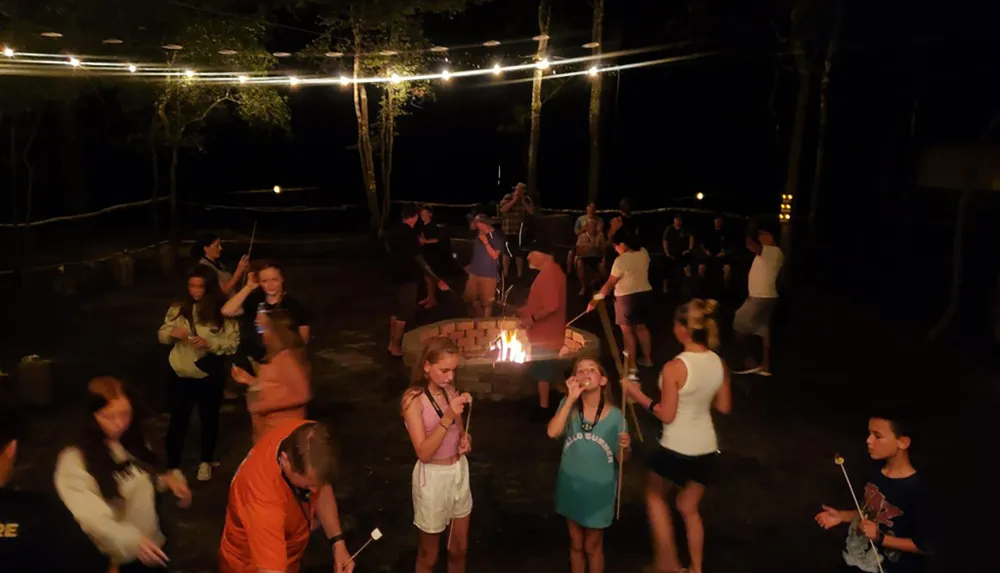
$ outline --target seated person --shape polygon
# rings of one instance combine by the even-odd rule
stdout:
[[[582,296],[586,293],[586,288],[589,283],[600,282],[605,273],[606,259],[606,243],[604,235],[602,234],[596,221],[590,220],[585,227],[585,231],[578,236],[575,251],[575,261],[577,276],[580,282],[580,290],[578,294]]]

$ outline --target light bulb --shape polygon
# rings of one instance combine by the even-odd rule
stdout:
[[[536,66],[539,69],[543,69],[543,70],[548,68],[550,64],[547,58],[546,58],[537,63]]]
[[[349,78],[345,76],[341,76],[340,79],[340,83],[343,85],[348,85],[349,83]]]
[[[447,81],[451,78],[450,73],[448,70],[444,70],[441,75],[441,76],[444,81]]]
[[[196,72],[192,70],[189,69],[184,71],[184,75],[189,78],[193,78],[196,74]]]
[[[137,71],[137,67],[133,64],[130,64],[128,67],[128,71],[131,73],[135,73]]]
[[[596,76],[598,73],[598,69],[595,65],[588,70],[588,74],[591,76]]]
[[[15,54],[14,50],[13,49],[9,47],[5,47],[3,51],[3,55],[9,58],[14,56]]]
[[[249,78],[247,75],[238,75],[238,80],[240,84],[244,84],[248,82]]]
[[[293,77],[289,77],[289,84],[292,86],[296,86],[299,84],[299,80],[297,77],[291,76]]]
[[[276,194],[280,194],[282,192],[282,188],[278,185],[275,185],[273,188],[273,192]]]
[[[501,75],[502,73],[502,69],[500,64],[496,63],[493,67],[493,73],[496,75]]]
[[[696,199],[698,200],[702,200],[704,199],[704,195],[702,192],[698,192],[696,195]]]
[[[393,73],[390,77],[390,79],[392,83],[396,84],[400,83],[401,80],[399,75],[395,73]]]
[[[75,57],[70,57],[68,64],[74,67],[78,67],[82,64],[81,63],[79,59]]]

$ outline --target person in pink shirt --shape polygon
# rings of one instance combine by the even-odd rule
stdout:
[[[558,355],[563,343],[566,320],[566,277],[560,265],[555,262],[554,252],[550,245],[536,241],[530,248],[528,255],[529,267],[539,271],[531,287],[527,302],[517,313],[521,320],[521,326],[526,330],[531,349],[530,370],[538,385],[539,399],[539,408],[532,416],[532,421],[547,422],[552,416],[550,410],[550,383],[559,379],[562,374],[562,365]]]
[[[306,416],[306,406],[311,398],[310,381],[310,368],[305,355],[305,344],[293,325],[292,316],[281,310],[275,310],[260,318],[263,329],[262,338],[267,352],[266,361],[261,364],[256,377],[236,365],[232,369],[232,377],[237,382],[249,385],[250,389],[247,396],[248,410],[251,414],[254,442],[268,430],[288,420],[304,420]]]

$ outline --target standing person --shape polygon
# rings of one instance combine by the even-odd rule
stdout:
[[[588,232],[588,227],[591,222],[595,223],[597,228],[597,232],[603,236],[604,226],[603,221],[597,214],[597,208],[595,203],[591,202],[587,204],[585,214],[577,218],[574,225],[574,232],[577,238]],[[570,274],[575,267],[576,254],[574,250],[570,250],[567,256],[566,275]]]
[[[611,221],[608,232],[608,236],[609,242],[619,230],[624,229],[624,234],[639,238],[639,229],[634,219],[631,206],[631,199],[625,198],[619,202],[619,214]]]
[[[784,262],[783,252],[775,244],[773,234],[767,228],[761,228],[756,231],[756,236],[752,233],[747,235],[746,242],[747,248],[755,255],[748,276],[748,298],[736,312],[734,316],[733,328],[746,347],[746,337],[750,335],[759,336],[762,340],[762,359],[758,366],[747,353],[744,370],[733,372],[737,374],[756,374],[762,376],[771,376],[770,361],[771,342],[770,325],[779,296],[776,285],[778,275]]]
[[[678,214],[674,216],[672,225],[665,229],[662,238],[663,251],[667,259],[667,263],[663,280],[663,294],[668,293],[670,280],[681,271],[684,277],[689,277],[691,273],[691,254],[695,247],[695,236],[684,226],[682,217]]]
[[[445,275],[451,262],[451,256],[446,228],[433,220],[433,210],[432,206],[424,205],[420,211],[420,226],[418,238],[422,249],[422,253],[427,264],[440,276]],[[432,277],[425,275],[424,278],[427,294],[426,298],[417,303],[426,308],[432,308],[437,305],[436,294],[436,282]]]
[[[448,573],[465,573],[470,518],[473,505],[469,477],[469,465],[465,455],[471,451],[471,436],[465,433],[461,417],[466,404],[471,404],[473,398],[467,393],[461,394],[452,386],[460,355],[457,345],[449,338],[439,337],[428,341],[413,371],[413,385],[404,392],[401,403],[402,414],[410,440],[418,459],[412,474],[412,492],[415,524],[420,536],[415,573],[432,573],[438,558],[441,534],[451,525],[448,547]]]
[[[488,317],[492,315],[496,296],[498,276],[497,261],[501,256],[506,238],[503,232],[496,230],[489,218],[483,214],[478,214],[472,219],[471,227],[477,233],[472,242],[472,255],[470,264],[467,269],[469,275],[466,284],[464,296],[471,307],[473,318]]]
[[[574,364],[572,377],[566,381],[568,395],[561,402],[555,415],[548,425],[547,432],[550,438],[564,438],[563,448],[555,494],[556,512],[566,517],[570,538],[570,561],[572,573],[584,573],[589,565],[589,573],[604,573],[603,530],[610,526],[614,518],[618,476],[618,460],[630,452],[630,436],[621,410],[615,406],[606,374],[599,362],[590,358],[578,358]]]
[[[653,570],[658,573],[666,573],[680,570],[669,503],[670,489],[677,488],[676,507],[684,522],[692,573],[703,573],[704,529],[699,505],[706,488],[711,482],[718,454],[718,444],[711,413],[713,407],[721,413],[729,413],[732,406],[731,387],[728,372],[719,356],[712,350],[718,346],[718,328],[713,316],[717,303],[712,300],[693,299],[675,311],[673,332],[685,350],[664,366],[659,378],[660,396],[656,400],[643,393],[637,381],[623,380],[629,398],[645,408],[664,424],[659,447],[650,457],[646,498],[655,555]]]
[[[729,244],[727,231],[724,227],[723,217],[716,216],[713,223],[713,230],[707,234],[702,243],[705,258],[699,266],[699,275],[704,276],[706,265],[721,269],[723,274],[723,288],[728,288],[731,274],[731,258],[727,250]]]
[[[506,249],[502,258],[503,276],[508,276],[511,257],[515,259],[518,279],[522,278],[523,274],[524,256],[521,243],[522,241],[524,224],[528,216],[533,216],[535,212],[535,207],[532,200],[526,193],[526,184],[518,183],[514,188],[512,192],[504,196],[499,206],[502,220],[502,229],[506,239]]]
[[[56,500],[33,492],[19,491],[6,487],[13,473],[16,460],[17,440],[22,433],[23,425],[12,409],[0,406],[0,562],[4,571],[17,572],[37,571],[47,573],[108,573],[110,565],[110,559],[101,553],[83,531],[67,508]],[[55,540],[57,549],[52,545]]]
[[[218,465],[215,458],[215,449],[218,437],[220,412],[225,384],[224,356],[235,354],[239,341],[239,331],[236,322],[223,316],[222,307],[225,296],[219,288],[215,273],[204,265],[200,265],[189,273],[187,281],[188,295],[184,301],[173,304],[167,312],[163,324],[157,332],[160,344],[172,345],[169,360],[172,375],[169,384],[170,422],[167,434],[167,461],[169,469],[180,471],[183,446],[192,411],[197,404],[201,429],[201,459],[197,475],[199,481],[211,480],[213,468]]]
[[[267,353],[266,360],[260,367],[256,377],[236,365],[232,367],[232,377],[236,382],[248,385],[247,405],[251,418],[254,443],[268,430],[287,420],[306,420],[306,404],[311,400],[310,379],[310,370],[303,342],[293,326],[293,321],[288,313],[279,309],[272,312],[262,319],[264,329],[263,338]]]
[[[577,276],[580,282],[580,289],[577,295],[581,296],[585,294],[588,285],[596,279],[588,279],[588,270],[591,277],[595,275],[600,279],[604,273],[606,250],[606,241],[596,221],[590,220],[587,224],[584,232],[578,235],[575,250],[576,255],[575,259]]]
[[[192,247],[192,254],[199,264],[209,267],[215,270],[221,290],[226,296],[230,296],[237,290],[240,283],[250,267],[250,259],[248,254],[242,256],[234,272],[230,273],[221,261],[222,247],[221,238],[215,234],[208,233],[199,236]]]
[[[264,359],[266,352],[261,336],[263,331],[258,319],[269,312],[281,308],[290,314],[295,328],[306,345],[310,341],[311,322],[305,306],[295,297],[287,293],[283,274],[278,264],[272,261],[263,261],[255,264],[256,270],[249,272],[247,284],[227,301],[222,308],[223,315],[227,317],[239,317],[240,335],[240,343],[238,352],[242,358],[250,360],[244,362],[245,369],[253,368]]]
[[[539,398],[539,407],[532,416],[533,421],[544,422],[550,420],[550,383],[562,378],[562,365],[559,355],[565,335],[567,295],[566,290],[566,277],[559,264],[555,262],[554,251],[550,245],[537,241],[530,247],[528,255],[529,267],[539,271],[532,284],[526,304],[516,312],[526,332],[531,348],[530,372],[537,382]]]
[[[157,458],[148,447],[149,440],[133,417],[133,405],[121,381],[110,377],[98,377],[89,382],[87,392],[88,413],[83,426],[73,437],[73,443],[58,454],[54,478],[55,488],[60,498],[101,552],[109,557],[120,573],[137,573],[166,567],[169,560],[163,549],[166,539],[161,530],[156,507],[156,492],[170,490],[182,508],[191,504],[191,493],[183,475],[176,471],[156,475]]]
[[[401,220],[389,233],[387,241],[391,264],[390,279],[394,287],[393,311],[390,320],[390,338],[387,350],[391,356],[399,358],[403,356],[402,339],[406,323],[415,314],[418,304],[419,284],[424,276],[429,276],[436,282],[439,289],[446,291],[450,289],[428,265],[421,252],[420,241],[414,229],[419,217],[418,209],[412,203],[402,207]]]
[[[321,526],[331,548],[335,573],[352,573],[355,566],[346,547],[332,482],[336,468],[331,436],[322,424],[306,420],[287,420],[267,431],[254,446],[239,467],[231,483],[224,527],[219,552],[219,573],[298,573],[312,530]]]
[[[613,292],[615,296],[615,318],[623,333],[623,342],[631,363],[625,365],[630,372],[636,369],[635,362],[637,341],[643,355],[637,364],[646,367],[652,367],[651,336],[647,326],[652,310],[652,287],[648,278],[649,254],[639,243],[637,238],[621,230],[611,238],[618,256],[613,263],[609,278],[599,292],[588,305],[588,311],[592,311],[600,301]]]
[[[894,414],[879,414],[869,419],[866,444],[870,458],[881,463],[881,468],[873,473],[865,485],[862,506],[863,517],[855,510],[838,510],[826,505],[814,519],[822,528],[829,529],[844,523],[850,524],[841,566],[843,572],[879,573],[879,562],[883,573],[919,573],[927,569],[927,555],[933,553],[932,512],[920,478],[910,459],[911,433],[906,420]],[[872,541],[876,549],[872,550]]]

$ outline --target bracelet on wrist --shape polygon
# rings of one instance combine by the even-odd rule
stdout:
[[[649,405],[647,409],[650,413],[654,413],[655,408],[659,403],[659,402],[655,400],[651,400]]]
[[[448,430],[454,424],[454,420],[450,423],[446,424],[444,419],[440,420],[439,424],[443,429]]]
[[[330,546],[333,547],[336,543],[340,542],[344,542],[345,538],[343,533],[339,533],[329,538],[328,539]]]

